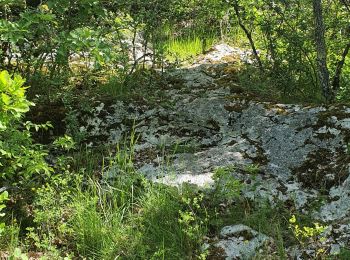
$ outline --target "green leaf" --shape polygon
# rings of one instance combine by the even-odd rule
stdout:
[[[2,71],[0,74],[0,84],[3,86],[7,86],[9,81],[10,81],[10,77],[8,72],[6,71]]]
[[[4,93],[1,93],[1,97],[2,101],[5,105],[9,105],[11,102],[11,97],[8,95]]]

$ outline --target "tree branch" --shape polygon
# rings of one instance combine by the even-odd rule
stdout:
[[[343,68],[345,63],[346,57],[348,54],[350,50],[350,43],[348,43],[345,48],[343,52],[340,60],[338,61],[336,69],[335,74],[332,81],[332,88],[333,94],[334,96],[339,89],[340,87],[340,79],[342,71]]]

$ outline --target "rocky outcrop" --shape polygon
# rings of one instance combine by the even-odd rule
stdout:
[[[142,104],[136,103],[117,102],[108,106],[99,102],[89,114],[80,114],[81,122],[80,130],[92,143],[101,142],[118,143],[134,127],[139,139],[135,148],[138,154],[137,168],[152,180],[172,185],[179,185],[184,182],[188,182],[209,188],[213,183],[212,176],[216,168],[230,166],[259,165],[259,172],[254,176],[238,171],[231,171],[232,177],[245,183],[242,195],[249,199],[260,200],[269,200],[272,205],[280,201],[293,203],[300,212],[311,212],[315,218],[332,224],[349,220],[350,212],[350,188],[348,144],[350,140],[350,108],[342,106],[319,107],[270,103],[253,100],[240,92],[234,80],[236,64],[250,55],[226,45],[219,45],[189,67],[166,72],[165,76],[166,82],[162,94],[167,102],[157,103],[146,102]],[[350,242],[349,235],[333,241],[342,245]],[[316,208],[309,205],[320,205]]]

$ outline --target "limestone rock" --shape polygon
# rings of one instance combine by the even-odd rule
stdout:
[[[273,240],[269,237],[250,228],[250,227],[240,224],[239,225],[227,226],[221,230],[220,235],[219,241],[212,244],[209,250],[209,259],[212,257],[214,260],[214,254],[222,254],[219,256],[226,260],[241,259],[250,259],[255,256],[258,251],[268,245],[273,243]]]

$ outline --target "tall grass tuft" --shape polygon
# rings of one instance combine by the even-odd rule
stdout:
[[[72,207],[73,213],[69,223],[73,230],[75,239],[74,243],[80,257],[91,259],[185,259],[198,253],[198,245],[207,231],[204,225],[200,224],[200,213],[192,212],[191,205],[185,203],[177,188],[173,188],[160,184],[151,183],[135,170],[133,165],[134,153],[134,146],[137,138],[132,134],[130,141],[123,147],[118,146],[116,155],[103,172],[102,180],[89,180],[87,185],[81,185],[72,197]],[[199,227],[195,238],[188,235],[192,224]],[[191,222],[183,224],[180,220],[184,214],[190,214]]]
[[[215,37],[208,38],[204,41],[198,36],[192,36],[183,37],[175,38],[170,38],[166,44],[166,49],[168,54],[167,58],[171,61],[179,60],[182,61],[190,59],[204,52],[212,46],[215,41]]]

